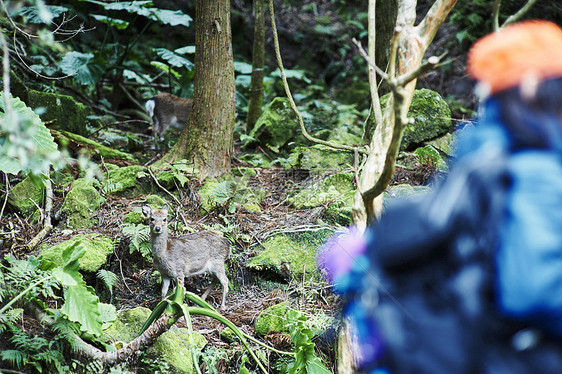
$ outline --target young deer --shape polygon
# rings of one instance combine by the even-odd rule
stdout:
[[[185,126],[187,119],[192,107],[192,100],[178,97],[168,93],[161,93],[148,100],[145,104],[145,108],[147,112],[152,119],[153,123],[153,133],[155,141],[162,138],[165,131],[171,126],[181,129]]]
[[[166,297],[171,279],[177,279],[179,284],[183,284],[184,278],[209,272],[217,278],[222,286],[222,298],[221,309],[225,309],[225,300],[228,289],[228,279],[225,273],[225,260],[229,257],[230,251],[228,242],[220,236],[208,231],[203,231],[179,237],[168,237],[167,218],[169,209],[166,204],[160,209],[153,209],[145,203],[142,207],[142,213],[150,219],[150,230],[152,251],[155,266],[162,276],[162,287],[161,291],[162,299]],[[216,280],[214,280],[205,291],[201,298],[206,299]]]

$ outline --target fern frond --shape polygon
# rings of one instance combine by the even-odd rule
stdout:
[[[10,366],[19,368],[22,366],[23,362],[27,357],[27,355],[23,352],[19,350],[3,350],[0,354],[0,358],[4,361],[8,362]]]
[[[112,296],[113,296],[113,288],[115,284],[119,281],[119,277],[114,273],[108,270],[103,269],[99,269],[97,273],[97,278],[101,280],[107,288]]]

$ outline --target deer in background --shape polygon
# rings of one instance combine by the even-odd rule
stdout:
[[[177,279],[178,284],[183,284],[184,278],[209,272],[222,284],[222,296],[221,309],[225,309],[225,300],[228,289],[228,279],[225,272],[225,262],[230,254],[230,247],[226,239],[209,231],[203,231],[179,237],[168,237],[167,220],[169,209],[167,204],[160,209],[154,209],[144,203],[142,207],[142,213],[150,219],[150,238],[154,262],[155,266],[162,276],[162,284],[161,293],[162,299],[166,297],[171,279]],[[206,299],[216,280],[214,279],[202,295],[202,299]]]
[[[182,129],[185,125],[192,107],[192,99],[181,98],[168,93],[161,93],[148,100],[145,104],[145,108],[153,123],[153,134],[155,141],[162,138],[165,131],[171,126],[180,129]]]

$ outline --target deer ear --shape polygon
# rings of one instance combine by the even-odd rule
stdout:
[[[169,208],[167,204],[165,204],[162,208],[163,211],[164,209],[167,213],[169,210]]]
[[[151,208],[151,207],[146,204],[143,204],[142,207],[142,212],[146,217],[150,217],[152,209]]]

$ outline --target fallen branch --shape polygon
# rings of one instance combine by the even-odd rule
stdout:
[[[53,228],[51,218],[52,214],[53,200],[53,196],[52,185],[51,180],[47,177],[45,180],[45,208],[43,220],[43,227],[41,231],[33,238],[26,244],[29,249],[34,249],[50,232]]]

